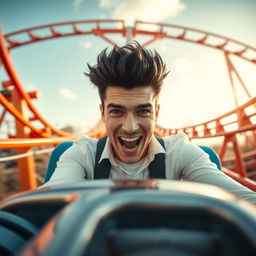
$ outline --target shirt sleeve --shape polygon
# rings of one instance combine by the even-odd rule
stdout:
[[[95,139],[87,138],[83,136],[74,142],[72,146],[65,151],[60,157],[59,161],[57,162],[57,166],[50,180],[41,186],[39,188],[57,185],[63,184],[74,183],[85,181],[85,179],[92,179],[95,156],[96,144]]]
[[[182,177],[184,180],[202,183],[214,185],[223,188],[223,189],[232,193],[238,196],[246,199],[256,204],[256,192],[253,191],[242,185],[226,175],[221,171],[217,169],[217,166],[209,159],[209,155],[197,146],[193,144],[188,141],[185,141],[180,149],[179,160],[182,167]]]

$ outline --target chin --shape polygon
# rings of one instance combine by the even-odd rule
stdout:
[[[127,164],[132,164],[136,163],[140,161],[141,160],[136,158],[134,159],[129,159],[125,158],[125,159],[122,160],[122,158],[120,161]]]

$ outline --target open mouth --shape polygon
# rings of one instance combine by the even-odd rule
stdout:
[[[133,152],[137,148],[141,141],[142,140],[142,136],[133,137],[133,138],[126,137],[120,136],[122,137],[118,137],[118,139],[120,143],[125,150],[129,152]]]

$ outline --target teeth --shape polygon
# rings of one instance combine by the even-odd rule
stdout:
[[[128,142],[133,142],[138,140],[139,139],[139,135],[138,137],[132,138],[121,137],[122,140]]]
[[[134,152],[134,150],[136,150],[138,146],[136,145],[134,148],[130,149],[129,149],[124,146],[123,146],[127,152]]]

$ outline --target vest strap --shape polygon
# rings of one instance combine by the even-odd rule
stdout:
[[[165,161],[165,154],[163,153],[158,153],[157,155],[156,153],[154,160],[150,163],[148,167],[149,171],[149,175],[151,179],[164,179],[166,178]],[[158,141],[163,147],[165,150],[164,142],[162,138],[157,136],[156,137],[156,138]]]
[[[109,159],[103,159],[99,164],[99,161],[100,159],[106,143],[107,137],[102,137],[104,138],[99,139],[97,143],[96,155],[95,159],[94,178],[95,179],[109,179],[111,167],[111,163],[110,163]]]
[[[100,159],[106,143],[107,137],[102,137],[104,138],[99,139],[97,145],[95,161],[94,175],[94,179],[109,179],[111,167],[111,163],[110,163],[109,159],[104,159],[99,163]],[[149,175],[151,179],[164,179],[166,178],[165,163],[165,154],[163,153],[158,153],[157,155],[156,153],[154,160],[150,163],[148,167],[149,171]],[[163,139],[157,136],[155,137],[158,141],[163,147],[165,149],[164,143]]]

